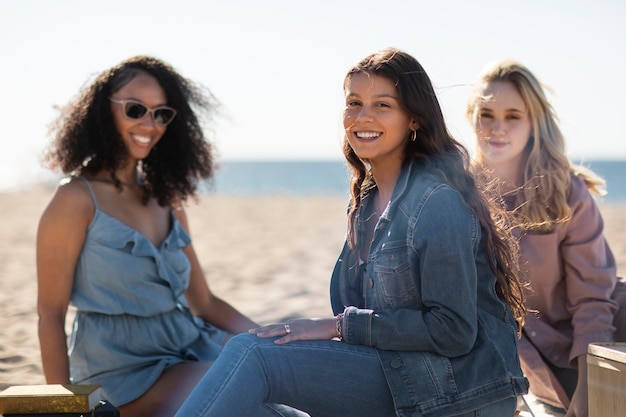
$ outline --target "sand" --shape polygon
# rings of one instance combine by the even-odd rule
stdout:
[[[260,323],[269,323],[300,316],[331,316],[328,292],[329,278],[345,237],[345,211],[347,200],[341,198],[245,197],[239,198],[210,195],[202,198],[198,203],[190,202],[187,210],[195,248],[212,290],[217,294]],[[0,365],[0,390],[13,384],[45,384],[41,368],[37,331],[36,296],[35,240],[38,220],[53,192],[50,188],[40,186],[22,192],[0,193],[0,218],[2,234],[0,241]],[[606,236],[618,260],[618,274],[626,276],[626,205],[600,203],[606,226]],[[534,409],[536,415],[563,415],[553,410]]]

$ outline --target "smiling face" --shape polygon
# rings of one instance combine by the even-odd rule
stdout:
[[[343,113],[343,121],[346,137],[351,147],[359,158],[366,161],[372,166],[390,163],[395,164],[402,164],[406,142],[413,131],[417,129],[417,124],[404,109],[394,83],[385,77],[363,73],[357,73],[350,76],[345,83],[345,109]]]
[[[158,142],[166,131],[166,126],[155,123],[151,114],[139,119],[131,119],[124,114],[124,106],[115,102],[111,102],[111,107],[116,127],[124,142],[130,158],[134,160],[144,159]],[[166,94],[159,84],[156,78],[144,72],[140,72],[129,82],[112,95],[111,99],[120,100],[134,100],[150,108],[167,105]]]
[[[520,94],[512,83],[499,81],[485,83],[481,95],[487,99],[481,101],[476,120],[475,130],[478,141],[479,160],[484,164],[498,173],[498,171],[516,172],[515,177],[519,177],[522,171],[532,130],[531,122],[527,107]]]

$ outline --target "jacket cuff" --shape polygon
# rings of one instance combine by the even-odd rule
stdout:
[[[361,309],[351,306],[344,308],[343,328],[342,326],[343,339],[346,343],[372,346],[372,329],[371,325],[374,312],[369,309]]]
[[[573,344],[570,352],[569,361],[570,365],[575,367],[577,362],[577,357],[581,355],[586,355],[588,352],[588,345],[592,343],[602,343],[613,342],[614,340],[611,334],[602,333],[593,334],[585,335],[585,338],[574,338]]]

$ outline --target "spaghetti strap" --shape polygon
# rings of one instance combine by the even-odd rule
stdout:
[[[99,210],[98,203],[92,188],[89,181],[85,178],[83,176],[77,175],[72,175],[71,178],[78,178],[84,181],[91,195],[93,202],[95,206],[96,210]]]

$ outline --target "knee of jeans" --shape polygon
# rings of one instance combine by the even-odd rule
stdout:
[[[260,348],[267,343],[273,343],[272,340],[260,338],[255,335],[245,334],[237,334],[229,340],[224,347],[218,358],[218,363],[222,357],[225,363],[232,363],[245,364],[245,368],[250,372],[257,370],[262,374],[265,367],[265,359]]]
[[[224,349],[233,350],[241,350],[243,351],[248,350],[258,344],[259,344],[260,340],[256,335],[252,335],[247,333],[242,333],[236,335],[229,339],[225,345],[224,344]]]

